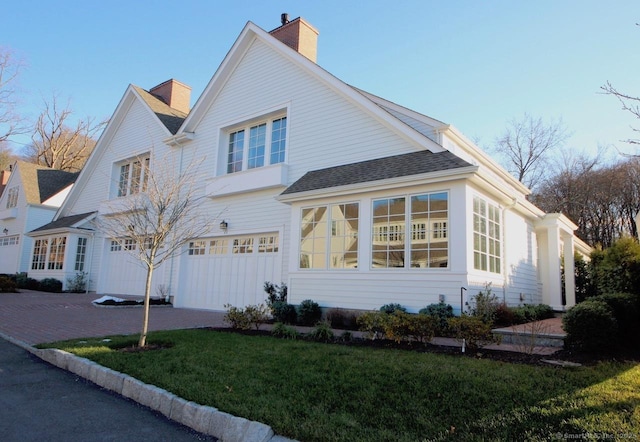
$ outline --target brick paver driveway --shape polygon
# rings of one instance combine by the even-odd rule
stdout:
[[[94,306],[91,302],[101,296],[93,294],[50,293],[23,290],[19,293],[0,293],[0,333],[31,345],[59,340],[120,334],[130,334],[139,333],[141,329],[143,311],[141,307],[127,308],[106,308]],[[151,307],[149,331],[217,326],[223,326],[223,312],[165,307]]]

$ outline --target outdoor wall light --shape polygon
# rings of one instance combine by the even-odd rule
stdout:
[[[228,227],[228,223],[224,220],[220,223],[220,229],[225,232],[227,231]]]
[[[9,231],[7,228],[4,228],[3,231],[4,234],[7,235]]]

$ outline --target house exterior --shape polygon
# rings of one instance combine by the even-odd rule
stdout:
[[[184,250],[156,270],[152,286],[170,290],[175,306],[219,310],[227,304],[242,306],[264,302],[263,282],[288,283],[291,304],[311,298],[323,307],[374,309],[394,301],[414,311],[442,299],[457,309],[489,283],[494,293],[509,304],[547,303],[559,311],[576,303],[573,277],[561,278],[561,265],[573,276],[573,250],[588,254],[589,247],[573,235],[577,227],[562,214],[546,214],[527,200],[528,190],[454,127],[343,83],[316,63],[318,31],[301,17],[289,22],[284,16],[282,25],[269,33],[249,21],[194,106],[189,110],[190,88],[172,79],[148,91],[129,85],[76,184],[51,223],[31,233],[35,240],[57,233],[70,239],[86,238],[86,270],[91,288],[101,294],[143,295],[145,271],[118,242],[95,229],[95,221],[117,213],[118,203],[143,190],[146,173],[152,173],[159,162],[175,164],[176,171],[196,160],[202,162],[193,178],[206,198],[200,209],[216,218],[216,226],[207,237],[193,239]],[[76,257],[70,254],[62,267],[72,266]],[[32,252],[32,267],[41,265]]]
[[[78,174],[53,169],[22,161],[18,161],[11,167],[11,172],[4,170],[3,177],[8,176],[4,190],[0,196],[0,273],[11,274],[28,271],[33,244],[30,237],[26,235],[30,231],[52,220],[58,209],[70,191]]]

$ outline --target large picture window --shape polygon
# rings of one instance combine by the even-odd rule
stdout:
[[[501,227],[500,212],[499,208],[478,197],[474,197],[473,206],[474,238],[474,269],[497,273],[501,273],[501,238],[500,231]]]
[[[359,206],[356,202],[306,208],[302,210],[301,219],[300,269],[352,269],[358,267],[358,238]]]
[[[51,270],[59,270],[63,269],[65,249],[66,249],[66,237],[53,237],[51,241],[49,248],[49,256],[47,269]]]
[[[232,173],[262,167],[268,164],[277,164],[285,161],[286,151],[286,135],[287,117],[281,117],[234,129],[228,134],[227,173]]]
[[[448,268],[449,235],[448,228],[448,193],[443,192],[415,195],[408,197],[398,197],[374,200],[373,205],[372,247],[371,262],[372,268]]]

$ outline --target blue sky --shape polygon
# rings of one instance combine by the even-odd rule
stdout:
[[[631,147],[619,141],[634,136],[629,126],[640,127],[640,122],[621,110],[615,98],[601,94],[599,89],[607,80],[625,92],[639,96],[640,44],[640,1],[634,0],[598,1],[586,0],[490,1],[368,0],[364,1],[332,0],[313,1],[185,0],[181,2],[160,0],[54,1],[21,0],[4,3],[0,42],[20,55],[28,65],[20,77],[21,111],[34,118],[43,100],[56,92],[63,99],[69,99],[77,117],[109,118],[130,82],[147,89],[172,77],[192,86],[192,103],[199,96],[248,20],[268,31],[280,25],[280,14],[287,11],[291,18],[302,16],[319,29],[318,64],[343,81],[455,126],[482,146],[491,144],[512,119],[527,113],[549,120],[561,118],[572,134],[566,145],[576,151],[594,152],[599,145],[630,151]]]

